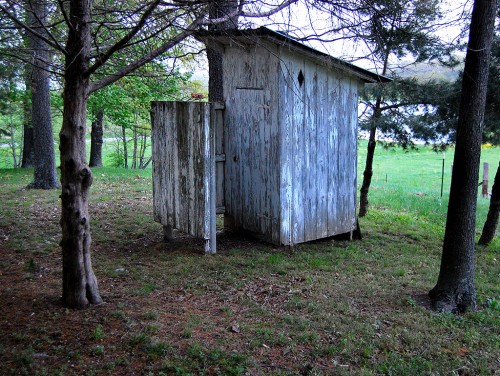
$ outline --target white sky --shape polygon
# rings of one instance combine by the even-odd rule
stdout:
[[[299,1],[299,3],[295,4],[276,15],[267,19],[256,19],[250,20],[257,26],[267,26],[275,30],[284,31],[292,35],[300,37],[307,37],[313,35],[320,35],[331,28],[332,22],[336,22],[335,17],[317,10],[308,8],[303,1]],[[465,25],[463,20],[459,21],[462,17],[464,12],[467,12],[472,6],[472,0],[443,0],[441,3],[441,8],[443,12],[443,19],[438,21],[442,26],[438,27],[436,33],[443,41],[449,43],[457,40],[461,30]],[[312,40],[305,43],[316,49],[336,57],[350,61],[361,56],[366,56],[368,51],[364,43],[351,40],[342,39],[340,34],[324,36],[325,41]],[[376,70],[374,62],[366,61],[356,61],[355,64],[367,69]],[[338,38],[341,39],[334,42],[326,40]],[[453,21],[453,25],[446,25]]]

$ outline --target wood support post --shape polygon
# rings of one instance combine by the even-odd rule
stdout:
[[[482,191],[482,196],[483,198],[487,198],[489,197],[488,190],[489,169],[489,166],[487,162],[484,162],[483,165],[483,172]]]

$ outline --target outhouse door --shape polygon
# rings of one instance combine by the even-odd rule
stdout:
[[[236,88],[231,95],[229,106],[233,111],[226,111],[227,121],[225,125],[226,137],[226,213],[232,217],[233,226],[242,228],[257,235],[263,235],[269,232],[272,225],[271,190],[275,183],[272,176],[277,175],[277,165],[272,173],[268,170],[273,161],[273,151],[271,149],[271,126],[269,121],[270,105],[266,103],[266,90],[258,88]],[[278,155],[275,149],[274,155]]]

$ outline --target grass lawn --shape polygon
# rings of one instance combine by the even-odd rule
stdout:
[[[61,306],[61,265],[58,191],[25,191],[33,170],[0,170],[0,374],[43,375],[199,375],[379,375],[493,375],[500,369],[500,237],[499,232],[490,246],[476,248],[476,281],[480,310],[462,315],[436,314],[428,309],[427,291],[433,287],[438,276],[452,157],[446,154],[444,197],[440,198],[442,156],[425,150],[408,153],[379,149],[375,158],[375,173],[370,197],[371,209],[361,223],[364,240],[354,242],[323,240],[300,245],[291,251],[232,234],[220,233],[217,256],[204,256],[202,241],[181,236],[169,243],[162,242],[161,226],[152,221],[151,170],[131,171],[116,169],[95,169],[90,205],[93,242],[93,261],[104,303],[82,311],[69,310]],[[491,185],[500,154],[498,149],[484,149],[483,158],[490,162]],[[478,197],[478,237],[485,218],[489,201]],[[360,166],[364,161],[364,145],[360,150]]]

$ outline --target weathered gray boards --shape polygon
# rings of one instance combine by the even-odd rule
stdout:
[[[265,240],[278,245],[290,245],[353,231],[356,226],[356,179],[358,90],[364,82],[388,81],[387,79],[314,50],[266,28],[200,35],[200,39],[223,52],[225,109],[220,113],[206,104],[152,103],[153,127],[154,205],[155,219],[169,228],[173,227],[206,239],[214,238],[215,230],[209,231],[210,226],[215,226],[215,207],[225,214],[225,225],[251,232]],[[207,246],[207,251],[214,252],[214,247]]]
[[[164,225],[165,237],[171,238],[173,228],[206,240],[205,252],[214,254],[216,246],[216,201],[215,178],[215,129],[214,122],[217,118],[211,111],[215,112],[217,107],[208,103],[190,102],[153,102],[151,115],[152,119],[153,190],[154,219]]]

